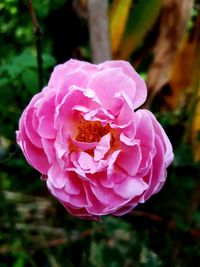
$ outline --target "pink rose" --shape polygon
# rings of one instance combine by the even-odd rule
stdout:
[[[28,162],[41,173],[52,195],[58,199],[70,213],[79,217],[98,219],[101,215],[111,214],[119,216],[131,211],[139,203],[143,203],[152,195],[160,190],[166,179],[166,169],[173,160],[172,146],[164,131],[152,113],[144,109],[135,110],[144,103],[147,95],[147,90],[144,82],[131,66],[130,64],[124,61],[109,61],[96,65],[76,60],[70,60],[65,63],[55,67],[47,87],[34,96],[22,115],[19,124],[19,131],[17,131],[17,142],[21,148]]]

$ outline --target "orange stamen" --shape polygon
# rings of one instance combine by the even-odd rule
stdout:
[[[103,127],[99,121],[95,121],[91,122],[92,121],[86,121],[84,120],[79,123],[75,137],[75,140],[82,142],[86,142],[90,143],[95,142],[99,142],[102,137],[108,133],[109,133],[110,129],[109,125],[104,126]]]

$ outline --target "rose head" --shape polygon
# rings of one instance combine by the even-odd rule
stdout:
[[[131,66],[130,64],[124,61],[109,61],[96,65],[76,60],[70,60],[63,64],[55,67],[47,87],[34,96],[22,115],[19,124],[19,131],[17,131],[17,142],[21,148],[28,162],[41,173],[52,195],[58,199],[70,213],[79,217],[98,219],[101,215],[111,214],[119,216],[131,211],[139,203],[143,203],[152,195],[160,190],[166,179],[166,169],[173,160],[173,154],[170,142],[164,131],[152,113],[144,109],[135,110],[145,102],[147,90],[144,82]]]

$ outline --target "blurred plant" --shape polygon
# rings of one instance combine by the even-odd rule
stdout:
[[[168,83],[169,79],[170,71],[180,44],[186,30],[188,21],[190,17],[191,12],[193,5],[193,0],[182,0],[184,1],[176,0],[166,0],[163,9],[158,39],[154,49],[154,56],[153,61],[148,71],[148,76],[147,81],[149,88],[149,95],[148,100],[146,105],[150,106],[156,94]]]
[[[110,20],[110,26],[111,38],[113,57],[115,58],[128,59],[133,52],[143,43],[145,35],[147,34],[155,23],[157,19],[163,3],[163,0],[154,0],[148,1],[142,0],[136,1],[114,0],[111,7]],[[115,37],[118,36],[118,38]]]

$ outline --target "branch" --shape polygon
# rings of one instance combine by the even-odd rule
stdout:
[[[146,221],[149,223],[151,222],[155,227],[155,224],[162,226],[166,226],[165,227],[166,230],[174,232],[174,231],[178,231],[182,233],[182,235],[188,235],[194,238],[199,239],[200,237],[200,229],[190,228],[188,230],[184,231],[185,230],[181,231],[180,228],[179,230],[175,221],[171,219],[172,220],[165,220],[167,219],[163,217],[156,214],[153,214],[148,212],[137,210],[133,210],[135,211],[130,212],[130,214],[126,216],[132,216],[136,218],[141,219],[141,221]]]
[[[88,8],[89,24],[90,42],[92,54],[92,58],[94,63],[99,63],[103,61],[111,59],[110,44],[109,31],[108,10],[108,1],[106,0],[98,1],[100,0],[88,0]]]
[[[38,73],[39,89],[40,91],[43,86],[43,68],[42,51],[41,33],[41,31],[40,26],[37,19],[35,11],[33,5],[32,0],[29,0],[28,3],[29,12],[31,17],[34,33],[35,37],[35,41],[37,56]]]

